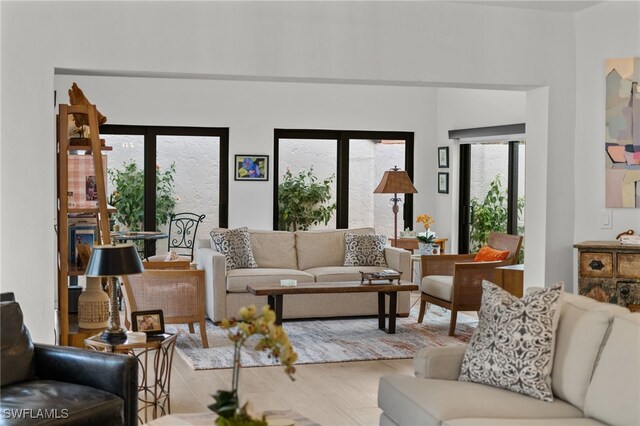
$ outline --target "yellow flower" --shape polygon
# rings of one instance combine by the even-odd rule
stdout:
[[[434,219],[430,216],[426,214],[425,214],[417,216],[416,224],[417,223],[422,223],[425,228],[425,230],[429,229],[431,225],[435,223]]]
[[[239,315],[243,320],[247,321],[253,319],[257,311],[255,305],[248,305],[250,306],[242,307],[239,311]]]

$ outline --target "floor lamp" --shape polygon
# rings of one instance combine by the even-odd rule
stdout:
[[[89,277],[110,277],[109,293],[110,299],[110,311],[108,327],[101,335],[101,340],[112,344],[123,343],[126,339],[126,331],[121,327],[117,300],[118,280],[118,276],[142,273],[144,270],[142,263],[135,247],[131,244],[115,244],[115,242],[110,245],[94,246],[85,274]]]
[[[374,193],[393,194],[393,198],[391,198],[393,205],[392,209],[394,216],[394,247],[397,247],[397,215],[399,210],[398,203],[402,198],[398,198],[398,194],[410,194],[418,192],[412,183],[407,172],[400,169],[396,166],[393,168],[385,172],[378,186],[374,191]]]

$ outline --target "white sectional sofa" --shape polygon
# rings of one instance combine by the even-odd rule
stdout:
[[[206,285],[206,313],[211,320],[218,321],[237,314],[239,308],[249,304],[260,306],[267,303],[266,297],[255,297],[246,291],[247,284],[266,283],[279,283],[281,279],[294,279],[301,283],[351,281],[360,281],[360,271],[371,272],[392,269],[402,272],[403,279],[411,281],[411,253],[402,249],[385,247],[387,267],[371,266],[343,266],[345,250],[345,233],[374,234],[373,227],[347,230],[307,231],[288,232],[281,231],[249,230],[252,252],[258,268],[250,268],[226,270],[224,256],[211,248],[211,239],[200,238],[197,243],[196,260],[198,267],[204,269]],[[377,293],[344,293],[331,294],[289,295],[284,306],[283,318],[300,318],[377,315]],[[399,292],[397,314],[406,316],[409,312],[409,292]]]
[[[552,389],[555,401],[550,403],[510,391],[476,383],[457,381],[465,349],[465,345],[422,349],[414,358],[415,377],[396,375],[383,376],[380,381],[378,403],[383,412],[380,418],[380,425],[510,426],[538,425],[561,426],[592,426],[597,425],[640,426],[640,313],[631,313],[625,308],[598,302],[585,297],[565,293],[557,330],[552,375]]]

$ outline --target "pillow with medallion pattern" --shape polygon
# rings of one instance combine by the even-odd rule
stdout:
[[[546,402],[552,402],[551,374],[555,342],[556,329],[558,324],[563,288],[563,283],[557,283],[550,287],[533,292],[520,299],[488,281],[482,281],[483,290],[480,309],[478,313],[478,325],[471,338],[464,355],[459,380],[490,385],[533,397]]]
[[[384,249],[386,242],[386,237],[383,235],[362,235],[347,233],[345,235],[345,256],[343,266],[387,266],[384,254]]]
[[[226,270],[246,268],[257,268],[258,266],[254,259],[250,241],[249,231],[247,227],[241,227],[243,228],[225,230],[219,231],[215,230],[210,232],[213,248],[220,253],[225,255]]]

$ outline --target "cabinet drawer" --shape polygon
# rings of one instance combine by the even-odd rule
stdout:
[[[617,276],[624,278],[631,278],[640,279],[640,254],[626,253],[619,253],[617,256]]]
[[[592,277],[609,278],[613,276],[613,253],[584,252],[580,254],[580,276],[585,277]]]

